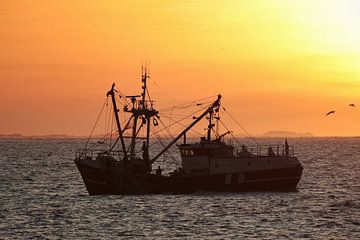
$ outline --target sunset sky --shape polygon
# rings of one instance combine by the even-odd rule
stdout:
[[[137,94],[140,90],[140,71],[142,62],[149,61],[151,79],[150,90],[159,108],[182,102],[222,93],[223,103],[251,134],[258,135],[270,130],[280,130],[311,133],[321,136],[360,136],[360,1],[354,0],[228,0],[138,1],[134,0],[70,1],[31,1],[1,0],[0,15],[0,134],[19,133],[29,135],[56,134],[85,135],[89,133],[104,100],[106,92],[114,81],[124,93]],[[333,116],[324,117],[329,110],[337,110]],[[353,102],[357,107],[348,107]]]

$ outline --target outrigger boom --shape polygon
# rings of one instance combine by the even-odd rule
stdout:
[[[150,163],[153,163],[174,144],[184,135],[195,125],[208,114],[212,114],[214,110],[220,106],[221,95],[219,93],[217,100],[207,108],[207,110],[202,113],[199,117],[197,117],[195,121],[194,121],[185,129],[176,137],[160,152],[152,159],[151,159]],[[208,130],[208,131],[212,130],[210,129],[211,125]]]
[[[121,143],[122,149],[124,156],[123,155],[123,160],[126,161],[128,160],[127,155],[127,153],[125,145],[123,136],[122,131],[118,114],[119,110],[117,107],[116,102],[115,95],[114,91],[115,83],[113,83],[110,91],[108,91],[107,96],[111,96],[113,106],[113,110],[115,114],[115,116],[118,132]]]

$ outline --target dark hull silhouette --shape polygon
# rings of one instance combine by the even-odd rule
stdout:
[[[235,192],[252,191],[294,191],[301,177],[303,168],[299,166],[277,169],[258,171],[252,171],[241,173],[216,174],[212,175],[196,176],[161,176],[153,174],[133,174],[130,167],[124,169],[118,164],[108,163],[107,166],[99,167],[95,165],[89,165],[86,161],[77,159],[76,158],[75,162],[80,172],[86,187],[90,195],[107,195],[130,194],[148,194],[171,193],[192,193],[198,191]]]

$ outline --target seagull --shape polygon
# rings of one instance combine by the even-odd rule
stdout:
[[[334,114],[335,113],[334,109],[333,111],[329,111],[326,115],[327,116],[331,114]]]
[[[349,106],[354,107],[355,107],[355,104],[349,104]]]

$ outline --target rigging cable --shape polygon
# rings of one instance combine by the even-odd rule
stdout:
[[[188,130],[196,133],[200,135],[201,136],[204,134],[200,133],[197,131],[193,129]],[[173,123],[176,124],[174,123],[181,125],[183,127],[187,127],[187,125],[180,123],[180,121],[176,122]],[[164,115],[160,115],[166,118],[170,118]],[[187,115],[186,119],[188,117]]]
[[[158,119],[159,121],[164,127],[164,128],[172,140],[174,139],[174,138],[169,130],[168,126],[167,128],[166,126],[159,117]]]
[[[162,139],[158,134],[154,133],[153,134],[157,139],[158,143],[152,144],[151,147],[157,146],[160,145],[164,148],[166,146],[162,141]],[[173,164],[177,166],[175,167],[180,167],[180,164],[170,153],[169,157],[171,158]],[[167,163],[165,161],[165,157],[163,161],[163,162]]]
[[[231,117],[234,122],[238,124],[239,127],[240,125],[240,128],[244,131],[247,136],[248,137],[253,141],[254,141],[256,145],[258,145],[257,141],[252,137],[240,123],[227,111],[226,111],[224,107],[222,109]]]
[[[199,112],[205,110],[203,109],[207,109],[204,107],[192,113],[185,117],[184,117],[177,121],[172,123],[173,124],[168,125],[168,128],[174,125],[174,124],[178,124],[179,122],[184,120],[185,119],[186,119],[191,116],[197,114]]]
[[[207,102],[203,103],[200,103],[200,105],[198,105],[198,101],[206,100],[207,99],[216,97],[218,95],[214,95],[212,96],[211,96],[195,100],[181,104],[170,107],[164,108],[165,109],[160,109],[159,112],[162,111],[171,111],[173,107],[174,108],[187,108],[191,106],[193,106],[193,104],[197,104],[197,106],[199,106],[207,103],[214,102],[212,101]]]
[[[240,147],[241,145],[241,144],[233,134],[232,131],[231,132],[223,122],[222,120],[219,120],[220,122],[232,137]]]
[[[94,131],[101,116],[105,106],[108,100],[108,98],[106,98],[104,103],[98,116],[94,126],[90,134],[89,138],[88,138],[86,143],[85,145],[85,149],[86,149],[92,135]]]
[[[173,102],[179,103],[177,99],[176,99],[172,96],[169,94],[164,90],[151,78],[150,79],[154,84],[156,86],[166,95],[170,98],[171,98],[175,101]]]

